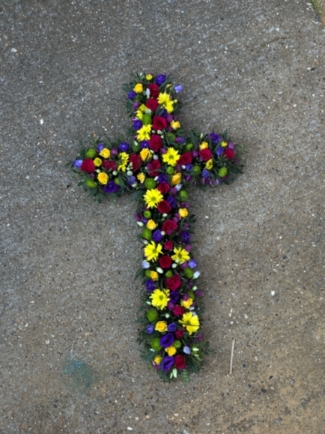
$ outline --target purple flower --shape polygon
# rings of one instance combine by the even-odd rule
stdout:
[[[175,291],[171,291],[169,297],[170,297],[170,301],[174,304],[178,304],[177,303],[179,300],[180,296],[179,292]]]
[[[211,133],[209,136],[214,144],[218,143],[219,139],[220,141],[220,137],[219,135],[215,133]]]
[[[181,85],[176,85],[174,88],[176,93],[180,93],[183,89],[183,86]]]
[[[128,99],[133,100],[135,98],[136,94],[136,92],[132,90],[128,93]]]
[[[229,144],[228,142],[228,148],[233,150],[234,148],[235,150],[235,145],[234,144],[230,142]]]
[[[146,330],[148,334],[152,334],[154,330],[154,326],[152,325],[147,325],[147,326]]]
[[[160,174],[159,174],[158,178],[158,182],[167,182],[168,180],[168,176],[166,174],[162,173]]]
[[[186,346],[184,346],[183,351],[185,354],[191,354],[191,350],[190,347]]]
[[[215,154],[219,156],[223,154],[224,150],[222,147],[220,147],[216,150]]]
[[[177,203],[175,198],[173,196],[169,196],[168,195],[167,200],[172,208],[176,207]]]
[[[181,238],[183,242],[187,244],[190,243],[190,232],[186,231],[182,231],[181,234]]]
[[[135,176],[132,176],[128,177],[127,181],[129,185],[131,185],[135,184],[136,180]]]
[[[190,259],[189,263],[188,261],[188,266],[192,269],[196,267],[197,265],[196,261],[194,259]]]
[[[104,144],[103,143],[99,143],[97,147],[97,151],[100,152],[104,149]]]
[[[74,164],[74,168],[78,168],[78,170],[81,166],[83,162],[83,161],[82,159],[78,159],[76,160],[75,160],[73,164]]]
[[[186,170],[189,172],[191,172],[193,169],[193,165],[191,164],[187,164],[186,166]]]
[[[138,129],[142,128],[142,121],[138,119],[137,119],[133,121],[133,128],[136,130],[140,130]]]
[[[185,141],[186,140],[182,137],[177,137],[175,140],[176,144],[177,143],[183,144]]]
[[[155,78],[155,82],[158,86],[162,85],[165,81],[167,77],[165,76],[167,75],[164,75],[160,74],[162,75],[157,75]]]
[[[145,283],[147,291],[150,292],[154,290],[155,288],[156,290],[156,285],[152,279],[147,279]]]
[[[175,323],[172,323],[168,325],[168,332],[172,332],[176,331],[177,327]]]
[[[206,169],[203,169],[202,173],[202,177],[205,178],[209,177],[210,176],[210,172]]]
[[[109,181],[104,187],[104,192],[107,193],[114,193],[118,191],[119,190],[119,186],[113,181]]]
[[[165,335],[161,337],[160,341],[160,345],[165,348],[172,346],[174,342],[174,337],[172,333],[166,333]]]
[[[163,360],[161,366],[163,371],[167,371],[171,369],[174,364],[174,357],[172,356],[166,356]]]
[[[112,149],[111,150],[111,155],[114,156],[118,155],[118,149],[114,148]]]
[[[129,144],[128,144],[124,142],[123,142],[119,144],[118,149],[123,152],[127,152],[130,148]]]
[[[140,144],[140,148],[143,149],[145,148],[149,148],[149,142],[147,141],[142,141]]]
[[[153,241],[157,242],[161,241],[162,237],[163,238],[162,234],[160,230],[157,230],[153,232],[152,237]]]

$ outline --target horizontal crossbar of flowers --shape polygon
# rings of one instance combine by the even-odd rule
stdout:
[[[135,276],[141,278],[144,286],[142,306],[140,310],[139,321],[142,325],[138,340],[144,345],[143,356],[160,374],[165,381],[180,377],[185,381],[189,380],[188,374],[199,370],[203,361],[203,355],[208,352],[208,344],[202,335],[202,311],[201,300],[203,293],[196,281],[200,274],[192,254],[191,237],[194,216],[190,214],[187,189],[192,184],[203,187],[226,183],[243,169],[239,158],[240,148],[229,140],[226,134],[200,134],[192,130],[187,137],[178,118],[180,107],[178,96],[183,86],[173,84],[169,75],[132,74],[132,81],[123,87],[128,95],[126,107],[128,113],[132,118],[132,139],[128,141],[122,139],[114,141],[107,138],[93,137],[89,146],[82,148],[78,157],[71,164],[72,168],[82,178],[79,184],[99,202],[103,196],[116,197],[127,191],[134,191],[134,199],[139,200],[135,217],[141,229],[139,237],[143,244],[142,264]]]

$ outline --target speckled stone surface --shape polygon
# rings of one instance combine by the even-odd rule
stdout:
[[[10,0],[0,2],[1,67],[0,72],[1,219],[0,366],[0,433],[147,434],[254,434],[293,433],[324,434],[325,419],[324,340],[324,158],[325,32],[310,5],[304,0],[248,0],[126,1]],[[197,127],[203,131],[227,129],[234,141],[247,146],[245,173],[231,185],[203,192],[191,190],[191,209],[197,215],[195,256],[201,269],[201,287],[205,289],[205,331],[213,351],[200,374],[192,377],[190,385],[162,383],[140,357],[135,320],[140,303],[140,287],[133,279],[142,250],[136,238],[138,229],[133,218],[135,206],[126,196],[113,203],[94,204],[83,192],[64,163],[77,155],[79,139],[85,141],[95,132],[115,136],[129,128],[130,120],[125,116],[122,84],[128,80],[130,71],[144,71],[156,73],[171,72],[184,87],[181,122],[185,128]],[[232,339],[235,343],[233,374],[228,375]]]

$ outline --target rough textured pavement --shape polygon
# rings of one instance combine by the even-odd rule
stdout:
[[[196,434],[263,433],[323,434],[325,425],[324,324],[324,165],[325,31],[310,5],[305,0],[248,0],[127,1],[9,0],[0,2],[1,65],[0,69],[1,99],[1,274],[0,433],[84,433]],[[129,128],[130,120],[125,116],[123,86],[132,71],[173,72],[175,81],[184,85],[182,123],[188,129],[194,126],[204,131],[228,129],[234,141],[247,147],[245,173],[232,184],[203,193],[191,190],[191,207],[196,216],[196,255],[202,273],[201,286],[206,289],[204,330],[213,350],[200,374],[192,377],[190,385],[162,383],[153,370],[148,370],[138,351],[136,315],[140,303],[139,286],[133,279],[142,249],[136,238],[138,229],[133,218],[135,206],[126,196],[114,203],[94,204],[83,192],[64,163],[77,155],[79,140],[87,141],[93,132],[117,135]],[[228,375],[232,339],[236,339],[233,375]]]

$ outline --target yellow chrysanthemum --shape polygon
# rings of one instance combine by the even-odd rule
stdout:
[[[170,94],[166,93],[159,93],[158,98],[158,102],[160,105],[164,105],[170,101],[171,101],[171,97]]]
[[[153,77],[151,74],[147,74],[146,76],[146,80],[151,81]]]
[[[148,229],[153,230],[158,226],[156,222],[154,220],[150,219],[147,223],[146,226]]]
[[[143,92],[143,85],[141,83],[137,83],[134,88],[135,89],[133,89],[135,93],[139,93],[138,94]]]
[[[185,208],[180,208],[179,210],[179,214],[181,218],[184,218],[188,216],[188,210]]]
[[[205,168],[209,170],[213,168],[213,159],[209,159],[206,163]]]
[[[166,103],[165,106],[166,111],[170,114],[174,111],[174,102],[176,101],[170,101]]]
[[[175,148],[171,147],[169,147],[166,153],[162,155],[163,162],[167,163],[168,164],[173,167],[176,166],[178,159],[179,161],[180,156],[178,152]]]
[[[180,122],[178,121],[171,121],[170,126],[175,130],[179,129],[180,127]]]
[[[150,274],[150,276],[153,281],[157,281],[158,279],[158,273],[155,271],[151,271]]]
[[[170,347],[165,348],[166,353],[167,351],[168,356],[172,356],[176,354],[177,350],[174,346],[170,346]]]
[[[141,159],[144,161],[146,161],[152,158],[152,155],[149,149],[147,148],[143,148],[140,152]]]
[[[181,302],[181,306],[187,308],[185,309],[189,309],[189,307],[193,304],[193,300],[190,298],[187,300],[182,300]]]
[[[143,183],[144,182],[146,178],[145,174],[141,173],[140,172],[137,176],[137,179],[141,182],[139,183]]]
[[[157,355],[154,359],[153,361],[155,365],[159,366],[161,362],[162,358],[161,356]]]
[[[188,252],[184,249],[181,247],[177,247],[179,248],[174,248],[173,250],[175,254],[172,257],[172,258],[176,263],[180,263],[181,264],[189,260],[190,260],[190,256]]]
[[[160,253],[161,255],[162,251],[162,245],[157,243],[157,245],[153,240],[151,243],[147,244],[145,248],[144,249],[144,254],[147,260],[148,259],[150,261],[156,261]]]
[[[111,154],[109,149],[107,148],[103,148],[100,153],[99,155],[106,159],[107,159],[110,157],[110,153]]]
[[[124,172],[126,171],[126,167],[129,159],[129,155],[127,153],[123,152],[122,152],[118,154],[119,161],[118,170],[120,170]]]
[[[171,184],[173,185],[177,185],[181,182],[182,176],[182,174],[181,173],[177,173],[173,175],[171,179]]]
[[[143,125],[137,132],[137,140],[141,141],[150,140],[150,134],[152,126],[153,125],[149,124],[147,125]]]
[[[147,190],[143,197],[144,197],[144,200],[148,208],[154,208],[163,200],[163,196],[161,192],[157,189],[150,189],[152,190]]]
[[[102,160],[100,158],[96,157],[93,161],[95,166],[98,167],[100,167],[102,163]]]
[[[200,150],[202,150],[208,148],[208,143],[204,141],[200,144]]]
[[[102,172],[100,172],[97,177],[98,180],[102,185],[106,185],[109,179],[109,177],[106,173]]]
[[[158,321],[155,326],[155,330],[160,332],[162,333],[166,331],[168,327],[166,322],[164,321]]]
[[[143,113],[139,108],[136,112],[136,117],[141,120],[143,119]]]
[[[181,320],[178,322],[185,327],[189,334],[191,335],[196,332],[200,328],[200,324],[198,316],[193,314],[192,312],[188,312],[183,315]]]
[[[170,290],[166,289],[163,290],[159,289],[155,289],[150,296],[152,306],[156,307],[157,309],[161,310],[165,309],[169,301],[169,296]]]
[[[221,144],[222,147],[226,147],[227,146],[227,142],[226,141],[222,141]]]

